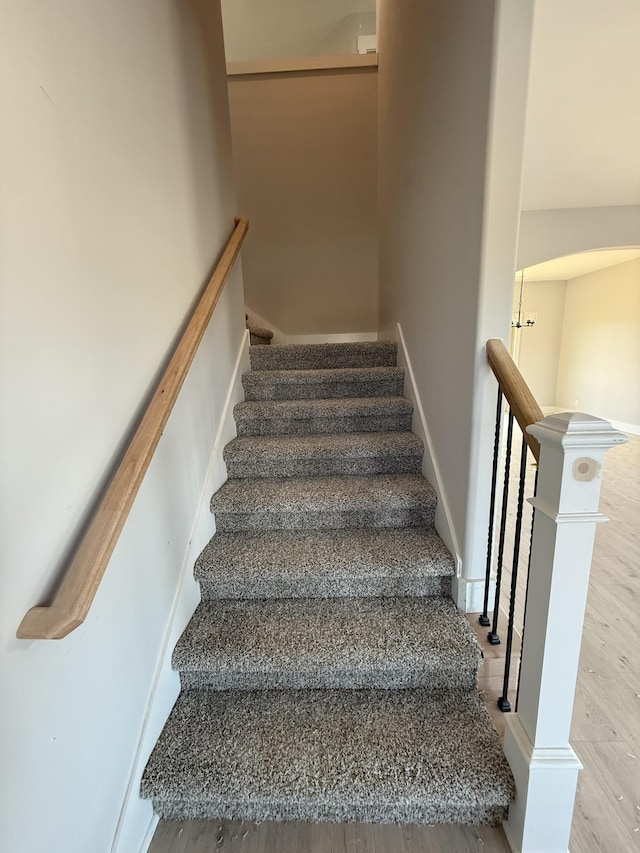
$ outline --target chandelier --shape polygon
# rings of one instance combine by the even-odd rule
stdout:
[[[521,271],[519,297],[518,312],[512,315],[512,319],[511,326],[517,329],[534,326],[537,320],[537,313],[531,312],[527,312],[524,317],[524,323],[523,320],[522,311],[523,295],[524,273],[524,267]]]

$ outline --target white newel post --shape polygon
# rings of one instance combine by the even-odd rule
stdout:
[[[609,422],[579,412],[549,416],[527,429],[541,444],[537,496],[531,500],[535,511],[524,644],[522,658],[518,712],[506,715],[505,752],[516,781],[516,802],[510,807],[505,829],[511,848],[519,853],[567,853],[568,849],[578,772],[583,768],[569,743],[571,721],[596,522],[608,520],[598,510],[604,454],[609,448],[627,441],[626,436],[613,428]]]

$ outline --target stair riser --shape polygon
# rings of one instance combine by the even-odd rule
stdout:
[[[395,508],[381,508],[374,510],[295,512],[228,513],[219,510],[214,513],[217,531],[224,532],[274,530],[316,530],[320,529],[373,528],[433,527],[435,515],[435,507]]]
[[[262,376],[256,379],[256,374],[245,374],[242,379],[246,401],[283,400],[339,399],[369,397],[388,397],[401,396],[403,392],[403,378],[395,378],[372,381],[357,380],[345,381],[340,380],[303,383],[293,380],[281,379],[277,382],[269,381]]]
[[[279,801],[257,802],[253,796],[250,802],[244,801],[233,802],[217,799],[196,802],[188,800],[182,801],[169,801],[153,798],[154,810],[161,820],[237,820],[253,822],[269,821],[302,821],[342,823],[349,822],[401,824],[405,823],[433,825],[442,823],[499,826],[507,819],[507,807],[479,805],[475,808],[465,803],[442,803],[437,807],[422,803],[398,803],[382,804],[352,803],[345,800],[342,804],[311,802],[291,797]]]
[[[363,417],[312,418],[306,419],[242,419],[236,418],[238,436],[310,435],[315,434],[337,434],[383,432],[406,432],[411,431],[412,419],[411,414],[403,415],[371,418]]]
[[[250,351],[251,369],[259,371],[296,369],[296,370],[383,367],[396,366],[397,348],[395,344],[373,344],[337,345],[302,345],[282,347],[274,347],[269,351]]]
[[[307,575],[289,576],[285,578],[281,575],[271,578],[258,575],[254,575],[244,583],[238,579],[223,577],[215,581],[199,579],[202,600],[228,599],[295,598],[356,597],[386,597],[407,596],[430,597],[449,597],[451,593],[451,579],[447,577],[416,577],[362,578],[356,582],[352,576],[342,578],[334,576],[322,579],[316,579]]]
[[[409,474],[420,474],[422,465],[422,454],[414,456],[368,458],[301,459],[285,460],[281,459],[249,460],[225,460],[229,478],[282,478],[300,476],[320,476],[343,475],[363,476],[388,473]]]
[[[257,335],[250,334],[250,344],[253,346],[267,346],[271,344],[271,338],[262,337]]]
[[[180,672],[182,689],[237,690],[303,689],[409,689],[422,688],[432,692],[450,690],[452,683],[459,689],[475,689],[477,685],[477,673],[475,669],[462,672],[458,669],[453,673],[443,669],[436,671],[428,668],[405,671],[397,667],[388,671],[376,668],[353,671],[306,671],[281,669],[277,672],[250,673],[239,671],[220,671]]]

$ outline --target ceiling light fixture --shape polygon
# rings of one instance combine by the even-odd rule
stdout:
[[[524,322],[522,322],[523,285],[524,283],[524,267],[521,271],[519,299],[518,312],[512,315],[512,319],[511,326],[518,329],[526,327],[530,327],[534,326],[537,320],[537,313],[531,312],[527,312]]]

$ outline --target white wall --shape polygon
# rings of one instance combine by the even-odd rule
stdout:
[[[129,782],[135,801],[123,821],[123,853],[136,852],[151,818],[150,806],[136,800],[131,772],[173,605],[183,624],[196,599],[193,584],[181,604],[175,598],[192,537],[194,550],[206,538],[211,521],[194,523],[208,491],[205,478],[243,336],[243,294],[239,269],[230,281],[175,408],[85,624],[62,641],[17,641],[14,633],[27,608],[49,600],[73,542],[197,294],[232,229],[236,207],[232,182],[228,109],[220,19],[214,4],[175,4],[169,0],[70,0],[62,4],[35,0],[27,3],[3,3],[0,45],[1,150],[0,337],[2,416],[0,422],[2,547],[0,606],[1,718],[0,849],[14,853],[100,853],[110,850]],[[178,685],[161,680],[158,707],[166,714]],[[208,481],[224,476],[214,463]]]
[[[625,424],[640,426],[640,258],[632,261],[571,279],[567,284],[557,389],[557,405],[586,412]]]
[[[239,210],[251,219],[251,238],[242,257],[247,304],[288,336],[371,331],[377,328],[377,74],[374,68],[236,76],[229,79],[232,131]]]
[[[379,27],[380,150],[379,159],[380,261],[380,324],[383,334],[400,321],[411,360],[458,539],[462,544],[465,576],[480,577],[484,570],[481,539],[485,541],[492,416],[496,389],[489,378],[483,346],[487,337],[508,337],[514,270],[531,14],[531,4],[481,3],[463,0],[403,4],[382,0]]]
[[[638,245],[640,234],[640,205],[624,205],[620,206],[555,209],[523,211],[521,215],[516,269],[526,268],[542,262],[576,253],[599,249],[634,246]]]
[[[563,281],[525,281],[523,289],[523,299],[522,312],[523,321],[527,312],[534,312],[538,314],[537,323],[532,327],[526,327],[514,332],[519,338],[517,363],[519,368],[541,408],[556,406],[556,390],[558,375],[567,282]],[[517,282],[514,293],[513,312],[517,315],[520,289]]]
[[[223,0],[222,4],[227,61],[247,61],[261,59],[356,53],[356,35],[375,33],[375,0],[260,0],[254,3],[243,0]]]
[[[638,155],[640,148],[640,112],[632,106],[640,101],[640,62],[637,55],[640,38],[640,4],[635,0],[536,0],[535,7],[530,83],[527,112],[523,191],[523,208],[527,210],[640,205],[640,173]]]

